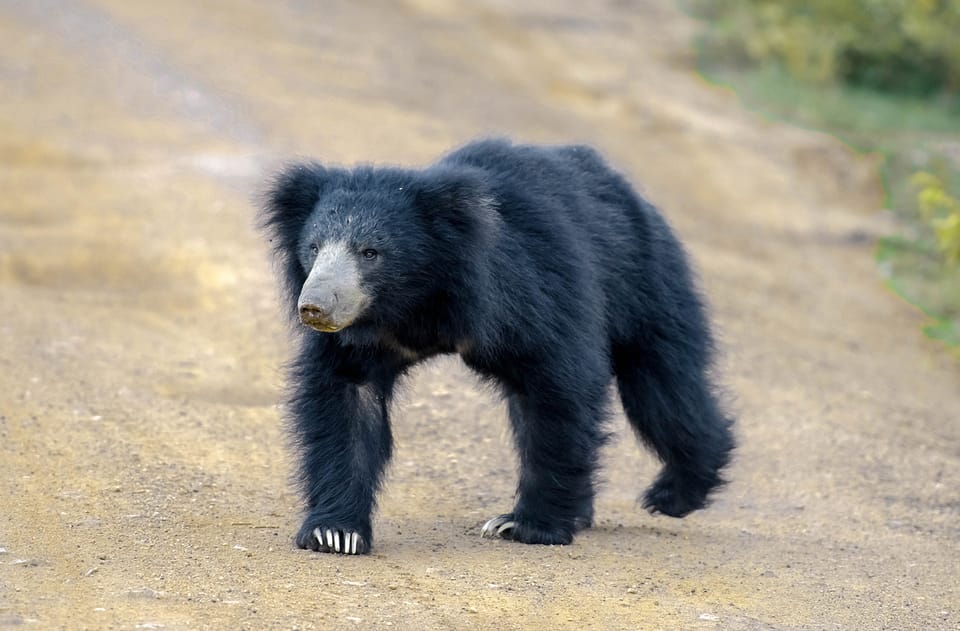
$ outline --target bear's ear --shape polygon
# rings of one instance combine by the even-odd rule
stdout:
[[[269,235],[276,248],[295,246],[303,225],[318,202],[324,189],[328,188],[335,173],[316,163],[292,163],[277,173],[262,197],[259,226]]]
[[[259,221],[259,227],[267,236],[272,246],[279,274],[288,300],[294,307],[291,318],[296,316],[295,305],[302,285],[307,276],[299,261],[297,250],[303,227],[324,192],[330,189],[342,175],[342,170],[328,169],[314,162],[290,164],[277,173],[261,198]]]
[[[471,167],[447,165],[436,165],[422,172],[418,181],[414,186],[415,203],[420,212],[435,226],[445,232],[453,230],[453,236],[473,238],[482,238],[492,233],[496,222],[495,200],[483,171]]]

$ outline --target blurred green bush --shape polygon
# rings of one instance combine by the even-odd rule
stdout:
[[[939,249],[949,263],[954,264],[960,262],[960,201],[948,193],[943,183],[942,179],[928,172],[918,172],[912,178],[913,184],[918,190],[918,206],[926,222],[933,228]]]
[[[747,103],[791,121],[831,132],[862,150],[884,154],[883,174],[890,207],[901,222],[898,232],[878,241],[877,262],[890,288],[923,310],[931,321],[923,328],[928,335],[960,348],[960,0],[680,0],[708,25],[699,35],[700,67],[708,78],[732,86]]]
[[[703,43],[709,56],[724,63],[778,63],[798,78],[815,83],[843,82],[849,85],[922,96],[943,92],[955,94],[960,90],[960,0],[692,0],[695,13],[713,22],[713,27],[705,35]]]

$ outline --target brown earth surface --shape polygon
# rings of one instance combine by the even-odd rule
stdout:
[[[0,4],[0,478],[0,626],[63,629],[956,629],[960,621],[960,367],[918,331],[922,316],[885,291],[873,262],[872,241],[883,229],[874,160],[856,156],[830,137],[762,120],[695,75],[690,44],[695,25],[668,2],[532,2],[427,0],[360,2],[37,0]],[[277,405],[289,334],[281,320],[266,248],[254,229],[251,197],[281,160],[303,154],[329,161],[424,164],[451,146],[484,134],[506,134],[528,141],[594,143],[662,208],[689,245],[723,339],[721,369],[742,440],[728,486],[710,509],[680,520],[647,515],[635,500],[658,470],[655,460],[637,446],[617,411],[595,526],[566,547],[537,547],[480,539],[480,524],[510,507],[516,471],[502,405],[452,358],[425,365],[410,378],[394,416],[397,450],[375,524],[377,542],[372,556],[350,558],[299,551],[291,545],[301,507],[288,482],[291,465]]]

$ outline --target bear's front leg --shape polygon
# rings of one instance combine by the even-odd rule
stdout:
[[[294,367],[293,382],[295,386],[289,404],[300,453],[300,475],[308,512],[296,537],[297,547],[316,551],[346,554],[364,554],[369,552],[373,541],[371,517],[384,468],[391,454],[392,441],[387,413],[389,385],[369,382],[358,384],[338,375],[337,367],[329,356],[321,357],[311,354],[309,358],[301,358]]]
[[[593,515],[594,477],[599,449],[606,438],[602,428],[606,406],[605,385],[599,382],[594,386],[580,382],[578,389],[565,392],[557,387],[530,388],[527,394],[512,394],[508,400],[510,417],[520,457],[521,467],[516,504],[512,512],[491,519],[482,528],[481,535],[535,544],[570,544],[576,531],[592,526]]]

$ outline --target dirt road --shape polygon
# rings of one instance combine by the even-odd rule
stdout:
[[[667,2],[546,2],[411,0],[404,2],[163,2],[33,0],[0,4],[0,486],[0,626],[52,629],[380,629],[955,629],[960,621],[960,369],[917,331],[921,316],[883,289],[870,257],[880,190],[870,165],[825,136],[765,122],[741,109],[732,96],[695,78],[689,46],[693,25]],[[722,370],[742,439],[730,485],[712,508],[681,521],[644,514],[635,501],[658,469],[616,416],[617,441],[606,450],[606,483],[597,505],[598,525],[567,547],[531,547],[479,538],[480,524],[511,506],[515,467],[501,404],[452,359],[424,366],[408,383],[395,416],[397,451],[375,525],[377,544],[371,557],[345,558],[293,549],[299,504],[287,481],[291,466],[276,405],[287,343],[265,248],[253,229],[251,195],[278,161],[299,154],[347,164],[359,160],[419,165],[473,136],[493,133],[542,142],[584,141],[598,146],[660,205],[689,245],[722,335]]]

